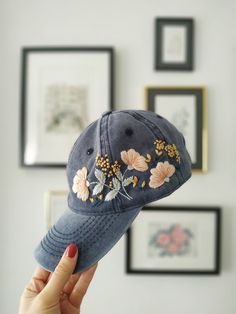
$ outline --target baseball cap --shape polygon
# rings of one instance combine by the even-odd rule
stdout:
[[[34,252],[35,258],[42,267],[53,272],[67,246],[72,242],[79,248],[79,258],[73,273],[83,271],[97,262],[114,246],[126,231],[140,212],[144,205],[168,196],[176,190],[191,177],[191,160],[185,145],[185,140],[181,132],[165,118],[153,112],[141,110],[105,111],[100,118],[89,125],[80,135],[74,144],[70,153],[66,170],[69,184],[68,203],[69,209],[63,214],[42,239]]]

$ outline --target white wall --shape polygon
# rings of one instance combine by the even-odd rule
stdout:
[[[177,0],[173,1],[153,0],[99,0],[53,0],[47,1],[25,0],[0,0],[0,144],[0,206],[1,211],[0,228],[0,290],[0,313],[9,314],[17,313],[19,295],[32,273],[36,264],[32,256],[32,251],[43,234],[43,193],[50,189],[67,189],[67,184],[64,169],[23,169],[18,166],[19,148],[19,84],[20,48],[25,45],[113,45],[116,49],[116,108],[144,108],[144,86],[157,84],[172,85],[206,85],[209,90],[209,172],[205,174],[194,174],[189,182],[169,198],[162,200],[159,204],[219,205],[223,207],[223,240],[222,244],[223,270],[221,275],[213,277],[187,276],[128,276],[124,274],[124,254],[125,244],[124,237],[100,263],[94,280],[83,305],[82,314],[170,314],[174,313],[189,314],[236,314],[235,292],[236,288],[236,252],[235,241],[236,235],[235,164],[236,148],[235,143],[236,125],[235,121],[236,111],[235,99],[236,81],[236,38],[235,34],[236,22],[235,18],[236,4],[234,0]],[[196,21],[196,71],[187,73],[162,73],[153,71],[153,57],[154,19],[158,16],[193,16]]]

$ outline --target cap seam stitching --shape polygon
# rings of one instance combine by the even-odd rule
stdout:
[[[143,116],[136,112],[135,111],[135,115],[136,115],[141,119],[144,121],[146,121],[146,122],[151,124],[153,127],[158,129],[162,136],[165,141],[166,139],[163,133],[158,126],[153,123],[153,122],[148,119],[143,117]],[[151,131],[154,135],[156,137],[157,135],[153,131],[147,124],[147,126]]]
[[[110,144],[109,136],[108,127],[109,129],[109,124],[110,114],[107,115],[106,124],[106,131],[107,143],[107,147],[109,151],[110,152],[108,152],[111,158],[112,162],[114,162],[112,151]],[[110,201],[112,201],[112,206],[113,210],[114,210],[118,209],[116,207],[115,201],[114,199]]]

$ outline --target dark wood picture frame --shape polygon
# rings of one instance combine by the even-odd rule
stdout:
[[[214,253],[214,266],[211,270],[207,269],[185,269],[178,270],[164,269],[149,269],[141,268],[137,269],[132,267],[132,251],[133,239],[132,234],[135,222],[130,226],[126,233],[126,274],[142,274],[140,275],[148,274],[171,275],[219,275],[221,270],[221,222],[222,210],[220,207],[210,206],[205,207],[189,206],[155,206],[151,207],[146,206],[141,210],[145,212],[151,211],[152,213],[156,212],[156,216],[161,211],[177,213],[180,212],[188,214],[195,213],[210,213],[214,214],[215,220],[215,227],[214,248],[212,248]],[[140,248],[141,252],[144,248]]]
[[[155,49],[154,53],[155,57],[155,62],[154,62],[156,70],[169,71],[189,71],[193,70],[194,66],[194,20],[191,18],[155,18]],[[174,26],[178,27],[181,26],[186,28],[186,39],[185,37],[186,44],[184,48],[185,60],[182,62],[178,61],[164,61],[164,29],[166,27],[174,27]],[[177,40],[177,44],[171,50],[177,49],[180,44],[180,39],[175,36],[172,41],[173,42]]]
[[[25,153],[27,142],[26,138],[27,132],[27,119],[28,109],[30,105],[27,97],[29,74],[29,57],[34,54],[43,54],[41,55],[50,54],[71,54],[71,56],[77,53],[81,55],[85,55],[87,53],[91,54],[95,54],[95,53],[100,55],[105,54],[107,55],[107,63],[108,73],[107,71],[108,82],[107,91],[108,89],[107,102],[108,104],[106,109],[102,111],[110,110],[114,110],[114,48],[109,46],[51,46],[53,47],[47,46],[49,47],[26,47],[22,48],[21,53],[21,86],[20,93],[21,93],[20,110],[21,114],[20,115],[20,166],[25,167],[40,167],[63,168],[66,166],[66,162],[39,162],[27,163],[25,159]]]
[[[196,100],[195,102],[196,108],[195,107],[196,115],[196,131],[195,129],[196,136],[195,140],[196,158],[196,162],[192,163],[192,171],[206,172],[208,169],[208,135],[207,112],[207,108],[206,95],[207,91],[206,87],[197,86],[191,87],[190,86],[186,87],[183,86],[179,87],[170,86],[166,87],[162,86],[149,86],[145,88],[145,109],[156,112],[158,114],[162,115],[162,113],[158,111],[158,106],[155,102],[157,96],[182,96],[187,95],[194,96]]]

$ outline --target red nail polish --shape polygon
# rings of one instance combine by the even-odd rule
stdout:
[[[73,244],[71,244],[67,247],[66,256],[67,256],[71,258],[75,257],[77,251],[77,247]]]

